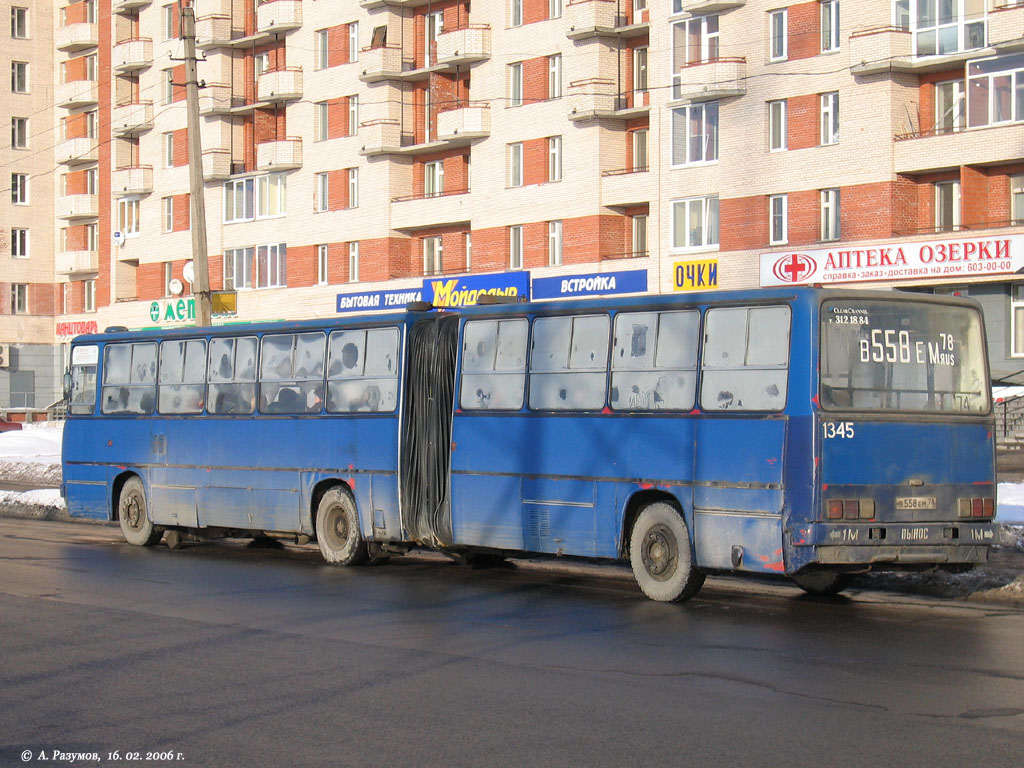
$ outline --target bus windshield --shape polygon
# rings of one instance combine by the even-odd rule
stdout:
[[[821,310],[821,406],[827,409],[937,413],[982,414],[989,411],[990,399],[980,312],[968,307],[894,300],[861,300],[853,298],[838,298],[824,301]]]

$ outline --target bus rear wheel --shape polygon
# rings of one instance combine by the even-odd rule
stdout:
[[[144,485],[139,477],[135,476],[127,480],[121,490],[118,501],[118,515],[122,534],[128,543],[138,546],[152,546],[159,542],[163,534],[163,530],[155,527],[149,517]]]
[[[812,570],[795,574],[791,577],[795,584],[807,593],[813,595],[824,596],[835,595],[844,590],[851,582],[852,576],[848,574],[824,570]]]
[[[318,506],[316,518],[316,533],[318,545],[326,562],[339,565],[357,565],[366,562],[368,558],[368,550],[366,542],[362,540],[359,527],[358,515],[354,501],[348,492],[340,488],[333,488],[324,494]]]
[[[630,539],[630,562],[635,579],[646,596],[653,600],[667,602],[680,602],[691,598],[699,592],[705,580],[705,574],[693,564],[688,529],[682,516],[676,508],[664,501],[648,505],[642,510],[633,526]]]

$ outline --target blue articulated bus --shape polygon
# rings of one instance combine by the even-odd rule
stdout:
[[[994,535],[995,489],[993,423],[983,322],[978,306],[968,300],[897,293],[794,288],[706,294],[484,305],[445,311],[416,305],[403,312],[355,318],[87,335],[74,339],[68,381],[69,415],[64,433],[62,486],[70,515],[118,521],[132,544],[176,543],[184,533],[206,538],[268,536],[317,543],[327,562],[347,565],[380,560],[419,545],[460,558],[537,554],[628,561],[643,592],[654,600],[677,601],[696,595],[709,571],[786,575],[809,593],[835,593],[855,574],[874,569],[968,569],[985,560]]]

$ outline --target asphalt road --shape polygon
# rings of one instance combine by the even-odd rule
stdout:
[[[337,569],[322,564],[315,548],[253,549],[237,544],[205,545],[178,550],[129,548],[112,527],[0,519],[0,765],[52,765],[61,754],[97,752],[98,761],[63,764],[168,764],[196,766],[880,766],[1017,766],[1024,762],[1024,612],[866,593],[830,600],[809,598],[792,588],[715,578],[687,605],[663,605],[644,600],[624,571],[533,566],[475,571],[436,557],[406,557],[380,567]]]

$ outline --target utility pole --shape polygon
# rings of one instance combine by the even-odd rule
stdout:
[[[187,122],[187,135],[190,187],[190,225],[192,240],[194,279],[192,286],[196,305],[196,321],[198,326],[212,326],[212,301],[210,288],[202,163],[198,91],[199,85],[197,73],[195,14],[191,5],[186,5],[180,10],[181,34],[185,48],[185,75]]]

